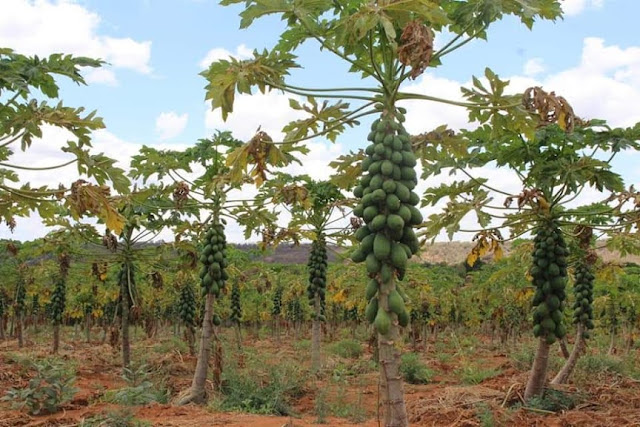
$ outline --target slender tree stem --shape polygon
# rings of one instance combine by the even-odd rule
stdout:
[[[424,100],[437,102],[445,104],[470,108],[493,110],[503,110],[509,108],[517,107],[521,105],[521,102],[501,106],[497,107],[487,103],[482,104],[478,103],[472,103],[457,101],[449,100],[441,98],[428,95],[410,93],[402,92],[398,92],[397,97],[398,100]]]
[[[457,44],[453,45],[464,33],[464,31],[462,32],[455,38],[442,48],[438,51],[433,54],[432,59],[438,59],[458,49],[473,40],[476,39],[479,34],[484,31],[488,28],[489,24],[486,24],[483,28],[478,31],[471,36]]]
[[[21,132],[6,142],[2,143],[0,146],[0,148],[3,148],[11,144],[19,139],[24,136],[25,132]],[[2,139],[6,138],[8,137],[4,137]]]
[[[55,166],[43,167],[30,167],[5,163],[0,163],[0,167],[6,167],[16,169],[35,171],[41,171],[57,169],[65,167],[74,163],[78,161],[77,158],[64,163]]]

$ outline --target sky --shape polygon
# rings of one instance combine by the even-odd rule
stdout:
[[[84,71],[88,86],[78,86],[61,79],[61,97],[67,105],[84,106],[104,118],[106,129],[93,133],[94,149],[118,159],[123,169],[142,145],[180,149],[212,134],[215,129],[231,130],[237,138],[248,140],[259,126],[276,139],[280,134],[280,128],[299,115],[289,109],[288,95],[276,92],[237,96],[234,112],[224,123],[218,110],[213,113],[204,99],[205,79],[199,75],[212,61],[230,56],[245,58],[254,50],[272,47],[285,24],[273,18],[259,20],[249,29],[239,30],[241,6],[224,7],[211,0],[0,0],[0,47],[9,47],[20,53],[44,55],[59,52],[104,59],[109,65]],[[487,41],[475,41],[444,58],[444,64],[407,84],[405,90],[459,100],[461,85],[468,85],[473,75],[481,76],[486,66],[510,82],[515,92],[536,85],[565,96],[579,117],[605,119],[612,126],[629,126],[640,121],[640,40],[637,36],[636,17],[640,15],[640,2],[636,0],[563,0],[564,18],[555,22],[537,22],[531,32],[514,19],[508,18],[494,25],[489,32]],[[319,53],[317,44],[309,42],[298,52],[302,68],[293,72],[290,81],[293,85],[312,85],[316,87],[365,85],[358,76],[348,74],[346,65],[325,53]],[[366,146],[366,126],[347,133],[334,144],[321,140],[310,143],[311,150],[302,167],[294,167],[291,172],[306,173],[319,180],[332,174],[327,164],[339,155]],[[420,133],[445,123],[455,129],[468,128],[467,113],[462,108],[427,102],[414,102],[405,105],[408,109],[406,128],[411,133]],[[28,153],[17,153],[14,162],[18,164],[45,165],[65,159],[58,149],[66,137],[64,132],[50,128]],[[32,239],[47,233],[36,216],[18,220],[18,226],[12,235],[4,225],[0,226],[0,238]],[[640,185],[640,154],[632,153],[618,158],[614,167],[624,176],[626,184]],[[520,191],[505,171],[487,168],[482,174],[507,185],[504,189],[516,193]],[[22,175],[33,183],[52,183],[50,174],[33,173]],[[72,167],[56,173],[55,179],[70,182],[76,177]],[[243,242],[241,229],[230,226],[230,241]],[[420,186],[435,185],[453,178],[442,176]],[[588,191],[581,200],[595,199],[598,195]],[[445,36],[436,39],[436,47],[448,41]],[[425,217],[433,210],[423,209]]]

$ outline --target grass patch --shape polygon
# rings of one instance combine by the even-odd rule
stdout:
[[[370,360],[356,359],[358,360],[351,360],[347,362],[341,362],[336,365],[330,373],[331,377],[331,381],[335,383],[351,381],[352,377],[362,375],[377,370],[378,367],[374,361]]]
[[[346,419],[353,423],[362,423],[369,417],[362,403],[362,393],[358,393],[358,397],[356,402],[352,402],[346,399],[343,393],[344,388],[341,386],[324,386],[316,390],[314,405],[314,412],[317,418],[315,422],[319,424],[326,424],[328,415]],[[330,396],[336,396],[332,400]]]
[[[307,339],[302,339],[304,340],[300,340],[293,343],[293,347],[296,352],[309,352],[311,348],[311,341]]]
[[[430,382],[434,375],[434,372],[425,365],[420,359],[418,354],[414,353],[406,353],[401,356],[400,370],[406,382],[413,384],[426,384]]]
[[[82,420],[79,425],[81,427],[144,427],[151,426],[150,422],[139,420],[135,418],[133,413],[128,409],[123,409],[125,410],[111,411]]]
[[[174,352],[178,352],[182,354],[188,354],[189,350],[186,342],[180,338],[172,335],[170,338],[162,341],[152,347],[154,352],[160,354],[166,354]]]
[[[360,357],[363,353],[361,343],[352,339],[343,339],[328,346],[328,352],[343,358],[347,358],[356,359]]]
[[[539,409],[547,411],[556,412],[573,409],[579,402],[581,396],[562,392],[563,391],[552,389],[546,389],[542,395],[543,396],[537,396],[530,399],[526,402],[526,406],[532,408]]]
[[[218,410],[229,410],[261,414],[270,414],[287,416],[292,414],[290,403],[293,399],[303,394],[306,375],[297,363],[286,360],[279,360],[275,365],[262,358],[256,358],[248,362],[246,368],[241,369],[232,364],[226,366],[222,375],[222,388],[220,398],[212,402],[212,408]]]
[[[489,406],[486,402],[480,402],[475,407],[476,412],[476,416],[482,427],[492,427],[496,426],[496,421],[493,412]]]
[[[477,385],[490,378],[492,378],[500,374],[502,372],[498,369],[490,368],[482,368],[476,365],[472,364],[468,364],[460,368],[455,371],[456,375],[460,378],[461,382],[467,385]]]

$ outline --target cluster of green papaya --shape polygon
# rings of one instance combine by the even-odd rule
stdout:
[[[272,316],[279,316],[282,312],[282,302],[283,290],[282,286],[278,285],[275,290],[272,302],[273,306],[272,307],[272,313],[271,311]]]
[[[211,294],[217,297],[220,295],[220,291],[224,288],[224,284],[228,277],[226,270],[227,265],[226,252],[226,239],[224,231],[224,226],[217,221],[209,227],[204,236],[203,247],[200,258],[200,263],[203,265],[200,274],[202,295]]]
[[[14,305],[14,311],[16,315],[22,315],[25,311],[26,290],[23,282],[19,282],[17,287],[15,300]]]
[[[233,323],[239,324],[241,320],[242,316],[239,285],[238,285],[237,281],[234,281],[231,292],[231,319]]]
[[[326,285],[327,259],[326,242],[323,235],[320,234],[312,244],[309,260],[307,265],[309,274],[309,282],[307,290],[307,295],[312,307],[315,303],[315,295],[319,296],[322,313],[318,316],[320,321],[325,321],[324,310],[325,303]],[[311,316],[315,316],[314,312]]]
[[[63,319],[63,314],[65,309],[66,295],[66,285],[64,279],[59,278],[56,282],[54,290],[51,297],[50,306],[50,313],[51,319],[54,324],[61,324]]]
[[[288,320],[294,323],[301,322],[304,317],[302,306],[298,298],[294,298],[287,303],[287,311],[286,309],[287,320]]]
[[[196,313],[196,303],[195,294],[193,289],[191,285],[188,283],[182,286],[178,303],[179,316],[182,322],[188,327],[195,327],[196,323],[195,319]]]
[[[220,316],[217,313],[212,316],[212,322],[215,326],[219,326],[222,324],[222,320]]]
[[[565,288],[567,279],[567,257],[569,253],[558,224],[557,220],[551,220],[539,227],[534,240],[533,264],[530,269],[530,273],[536,286],[533,302],[535,309],[533,315],[534,325],[533,332],[535,337],[545,337],[548,344],[552,344],[558,339],[562,339],[566,334],[566,329],[563,318],[564,302],[566,298]]]
[[[594,329],[593,316],[593,282],[595,277],[586,263],[580,263],[576,266],[574,276],[575,278],[574,289],[573,289],[576,300],[573,307],[574,311],[573,319],[573,323],[577,324],[581,323],[584,327],[583,338],[587,339],[591,336],[589,330]]]
[[[368,139],[371,143],[365,150],[367,156],[362,163],[363,175],[358,186],[354,190],[354,195],[361,200],[354,210],[354,215],[361,217],[366,225],[357,229],[355,237],[361,243],[351,256],[354,262],[365,262],[367,271],[371,279],[366,289],[366,297],[369,302],[365,314],[366,318],[375,325],[379,333],[383,335],[388,333],[392,320],[391,312],[397,315],[399,324],[405,327],[409,321],[409,315],[405,307],[403,293],[394,283],[393,278],[404,279],[408,259],[419,250],[419,242],[412,227],[423,222],[422,215],[416,206],[420,197],[413,191],[417,184],[417,177],[415,169],[417,162],[411,146],[409,135],[403,127],[405,109],[399,108],[394,111],[385,110],[379,119],[374,121]],[[379,295],[387,295],[388,307],[383,307],[379,300]]]

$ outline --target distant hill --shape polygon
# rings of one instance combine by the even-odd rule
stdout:
[[[451,265],[464,262],[474,246],[474,242],[439,242],[424,247],[420,257],[423,261],[431,263],[443,263]],[[628,256],[621,259],[618,254],[605,249],[598,249],[596,253],[606,262],[615,261],[623,263],[631,262],[640,264],[640,256]],[[507,242],[504,246],[505,255],[508,255],[511,249],[511,243]],[[491,259],[490,255],[487,259]]]
[[[465,261],[467,256],[474,246],[474,242],[438,242],[424,247],[420,257],[423,262],[435,264],[442,263],[450,265],[460,264]],[[253,258],[262,260],[267,263],[300,264],[306,264],[309,254],[311,248],[311,244],[303,244],[296,246],[288,244],[284,244],[279,246],[273,250],[267,251],[266,255],[262,256],[258,255],[258,249],[256,244],[245,244],[243,245],[232,245],[236,248],[245,251],[252,251],[256,254]],[[606,261],[631,262],[640,264],[640,256],[630,256],[620,259],[618,255],[606,249],[600,249],[596,252]],[[342,249],[335,247],[330,247],[328,252],[330,261],[333,262],[339,259],[338,255]],[[511,243],[507,242],[504,247],[505,255],[508,255],[511,249]],[[490,255],[487,259],[491,259]]]

